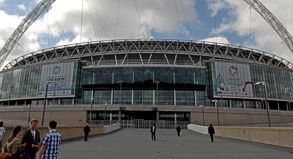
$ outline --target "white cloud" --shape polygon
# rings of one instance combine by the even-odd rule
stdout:
[[[226,37],[220,36],[218,37],[212,37],[199,40],[200,41],[204,41],[218,43],[227,44],[231,43],[229,41]]]
[[[154,37],[151,33],[155,32],[168,37],[178,39],[180,33],[185,36],[190,34],[188,27],[196,22],[200,24],[205,22],[203,21],[199,22],[197,13],[194,6],[199,1],[191,0],[176,1],[180,25],[178,22],[176,7],[174,1],[166,0],[141,0],[136,2],[140,17],[140,22],[138,17],[136,8],[133,0],[124,0],[114,1],[111,7],[111,1],[83,1],[83,11],[81,10],[82,0],[63,0],[57,1],[53,4],[51,9],[32,25],[25,33],[19,42],[18,49],[13,49],[7,60],[9,61],[24,54],[42,49],[42,47],[51,47],[55,45],[63,45],[67,44],[106,39],[132,39],[148,37]],[[261,50],[269,51],[279,44],[281,40],[272,28],[254,11],[252,11],[251,36],[250,40],[246,38],[244,42],[231,40],[234,38],[224,37],[228,33],[230,36],[238,24],[240,24],[234,34],[241,36],[250,36],[250,29],[247,29],[248,19],[248,15],[242,20],[243,16],[249,7],[244,1],[227,0],[217,1],[207,0],[208,4],[209,15],[219,18],[219,10],[226,10],[228,16],[221,19],[221,23],[218,25],[216,35],[213,30],[208,34],[202,40],[211,42],[241,44]],[[293,6],[293,2],[286,0],[279,0],[278,3],[271,1],[263,1],[264,5],[271,10],[292,35],[293,33],[291,10],[287,6]],[[10,15],[0,10],[0,21],[10,21],[4,25],[0,25],[0,49],[4,43],[24,18],[25,17]],[[286,45],[281,54],[282,44],[272,52],[292,61],[293,57]],[[19,5],[19,8],[29,10],[33,6],[23,6]],[[42,0],[34,0],[30,5],[36,5]],[[81,13],[83,12],[82,23],[82,33],[80,32],[81,28]],[[117,19],[119,1],[121,2],[119,14]],[[4,0],[0,0],[0,5],[4,2]],[[204,25],[198,25],[195,27],[201,27]],[[157,12],[156,7],[160,7]],[[156,2],[160,2],[159,6]],[[67,33],[65,37],[63,33]]]
[[[16,7],[23,11],[26,11],[28,9],[24,6],[26,5],[19,5]]]

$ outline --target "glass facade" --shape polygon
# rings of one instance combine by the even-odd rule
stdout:
[[[238,108],[259,109],[265,109],[265,106],[263,102],[265,97],[265,92],[267,95],[268,101],[270,105],[270,109],[278,109],[278,102],[275,102],[275,100],[284,100],[284,102],[292,101],[293,97],[293,92],[292,79],[293,75],[291,70],[273,67],[265,67],[260,65],[240,63],[236,62],[226,61],[218,61],[212,62],[210,64],[209,70],[211,70],[211,75],[214,76],[210,79],[212,84],[210,92],[212,92],[212,98],[215,99],[220,100],[221,97],[230,98],[229,103],[224,103],[230,105],[227,107]],[[226,71],[228,75],[225,79],[225,75],[221,74],[221,69]],[[266,86],[266,93],[263,84],[258,84],[258,82],[263,82]],[[286,105],[286,104],[279,102],[279,104]],[[219,66],[223,66],[223,68],[219,68]],[[252,100],[257,98],[259,100]],[[239,81],[245,81],[240,83]],[[288,111],[289,109],[289,103],[288,105]]]
[[[166,65],[151,67],[125,66],[121,67],[106,65],[94,68],[83,66],[83,62],[74,62],[73,68],[66,68],[67,72],[72,71],[72,80],[71,93],[68,97],[61,94],[48,94],[48,105],[70,105],[91,104],[91,98],[94,98],[93,104],[107,104],[140,105],[165,105],[188,106],[215,106],[212,100],[217,100],[217,106],[222,107],[253,109],[265,109],[264,98],[264,89],[263,85],[255,85],[255,83],[265,81],[267,92],[268,101],[271,109],[288,110],[292,110],[290,101],[293,99],[293,91],[292,80],[293,74],[291,70],[273,67],[265,67],[260,65],[236,62],[234,61],[212,61],[208,62],[204,62],[202,66],[190,66],[184,67],[180,65],[172,67]],[[24,105],[26,104],[39,105],[44,105],[43,97],[38,93],[41,86],[43,67],[37,66],[31,66],[18,69],[4,71],[0,73],[0,103],[3,105]],[[55,85],[50,84],[49,89],[54,90]]]

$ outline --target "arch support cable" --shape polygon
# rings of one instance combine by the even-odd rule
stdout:
[[[293,54],[293,38],[291,35],[281,23],[259,0],[243,0],[249,5],[262,16],[273,29],[277,32],[280,37],[290,50]]]
[[[57,0],[42,0],[29,14],[21,23],[9,38],[3,47],[0,52],[0,67],[3,65],[10,52],[22,36],[25,32],[39,16],[47,10],[51,5],[51,4],[55,2]]]

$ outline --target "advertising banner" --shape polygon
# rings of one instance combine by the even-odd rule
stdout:
[[[61,63],[57,64],[43,65],[42,67],[41,80],[39,89],[38,94],[38,96],[45,96],[46,88],[46,84],[48,80],[48,85],[48,89],[47,96],[70,96],[72,93],[73,85],[72,87],[73,75],[74,64],[73,62],[71,63]]]
[[[216,83],[216,91],[217,95],[230,96],[236,96],[253,97],[253,88],[251,80],[250,69],[249,65],[242,64],[230,63],[215,62]]]

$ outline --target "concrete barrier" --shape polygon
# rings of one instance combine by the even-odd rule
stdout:
[[[220,126],[214,126],[215,130],[215,135],[225,137],[243,140],[261,143],[278,146],[285,147],[293,148],[293,128],[281,127],[240,127]],[[187,126],[191,128],[190,129],[195,131],[200,132],[201,126],[191,124]],[[206,130],[207,132],[207,127]]]
[[[121,128],[121,125],[119,124],[114,124],[112,125],[108,125],[104,126],[104,129],[103,133],[109,133],[113,131],[117,130]]]
[[[85,136],[83,130],[84,126],[57,126],[57,130],[62,136],[62,140],[72,139]],[[97,135],[107,133],[120,129],[120,124],[114,124],[116,125],[102,126],[90,126],[91,129],[90,136],[95,135]],[[12,131],[13,127],[9,126],[4,128],[6,132],[3,135],[2,146],[6,142],[10,135]],[[41,141],[43,137],[48,131],[48,127],[40,126],[36,129],[40,132],[41,139]],[[23,130],[23,134],[24,132],[28,127],[24,127]]]
[[[208,127],[206,126],[196,125],[192,124],[188,124],[187,126],[187,130],[188,129],[204,134],[208,134]]]

